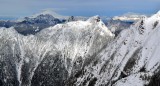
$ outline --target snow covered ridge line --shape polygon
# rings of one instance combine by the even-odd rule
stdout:
[[[57,13],[52,10],[44,10],[44,11],[31,16],[28,18],[35,18],[40,15],[52,15],[52,16],[61,20],[67,20],[71,17],[69,16],[67,16],[61,15]],[[80,16],[75,16],[73,17],[77,20],[84,20],[88,19],[88,17]]]
[[[73,65],[73,62],[78,58],[76,57],[81,57],[84,59],[86,59],[86,55],[90,55],[91,56],[95,53],[96,53],[109,42],[110,42],[110,40],[114,38],[114,34],[112,34],[100,19],[98,16],[95,16],[90,18],[86,21],[77,21],[69,22],[65,24],[58,24],[52,27],[45,29],[35,35],[45,40],[52,40],[55,45],[56,49],[64,54],[66,54],[62,51],[66,51],[66,47],[68,53],[67,55],[61,57],[65,58],[70,58],[72,62],[71,61],[71,65]],[[71,71],[70,67],[68,70],[69,71]],[[66,68],[68,68],[67,66]]]
[[[58,14],[55,12],[51,10],[44,10],[43,12],[39,13],[36,14],[31,16],[30,18],[35,18],[40,15],[44,15],[49,14],[56,18],[61,19],[68,19],[69,16],[65,16]]]
[[[130,12],[125,14],[124,14],[121,16],[117,16],[113,17],[113,20],[117,20],[126,21],[137,21],[143,18],[144,17],[146,17],[146,15],[136,13],[132,13]]]
[[[43,85],[52,86],[52,85],[57,86],[57,85],[64,86],[64,81],[70,76],[82,68],[83,65],[87,63],[87,59],[91,59],[91,57],[100,51],[105,47],[110,40],[113,40],[114,36],[108,29],[100,19],[98,16],[95,16],[86,21],[79,21],[71,22],[64,24],[59,24],[55,26],[48,28],[45,29],[34,35],[23,36],[18,33],[12,28],[1,28],[0,31],[0,65],[4,63],[6,65],[2,65],[0,71],[5,77],[0,77],[0,85],[11,86],[9,85],[20,86],[28,86],[32,85],[33,86],[37,85],[39,86]]]
[[[97,55],[95,60],[92,61],[89,65],[84,67],[83,71],[76,73],[74,78],[68,79],[71,80],[69,84],[69,85],[74,83],[75,85],[79,86],[83,85],[84,86],[158,86],[160,81],[159,75],[160,73],[160,60],[159,56],[160,50],[159,43],[160,45],[159,37],[160,39],[160,14],[158,11],[158,13],[148,18],[145,18],[141,20],[134,25],[131,26],[130,29],[123,30],[114,41],[107,45],[110,45],[104,49]]]

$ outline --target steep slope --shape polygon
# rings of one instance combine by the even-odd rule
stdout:
[[[52,44],[49,42],[45,42],[37,38],[32,35],[28,36],[23,36],[19,34],[12,28],[8,29],[4,28],[1,28],[0,31],[1,35],[0,36],[1,43],[0,44],[0,53],[1,63],[0,61],[1,66],[1,70],[0,72],[2,76],[1,76],[0,80],[2,85],[7,86],[7,85],[20,86],[29,85],[32,77],[33,77],[34,73],[35,70],[40,63],[46,55],[53,55],[53,58],[56,52],[55,53],[54,45],[50,45]],[[51,51],[53,52],[50,52]]]
[[[0,76],[0,85],[4,85],[5,86],[9,85],[18,86],[45,86],[43,85],[50,86],[64,86],[66,79],[72,75],[73,75],[94,58],[94,54],[95,55],[105,47],[109,42],[109,41],[113,39],[114,35],[105,27],[104,23],[100,20],[98,16],[95,16],[86,21],[79,21],[71,22],[64,24],[59,24],[55,26],[42,30],[42,31],[35,35],[31,35],[25,36],[21,35],[18,33],[12,28],[7,29],[5,28],[1,28],[0,31],[0,60],[1,58],[0,65],[0,74],[4,76]]]
[[[159,56],[159,42],[160,24],[159,25],[160,19],[160,12],[158,12],[158,13],[149,18],[145,18],[141,20],[134,25],[130,27],[130,29],[123,30],[120,34],[114,41],[110,43],[108,47],[103,50],[98,54],[96,56],[95,60],[91,62],[88,66],[84,67],[84,69],[79,72],[78,76],[74,76],[69,79],[68,81],[68,85],[85,86],[94,86],[92,85],[99,86],[109,86],[113,85],[114,86],[142,86],[147,85],[149,84],[154,86],[158,85],[159,80],[160,79],[153,75],[155,75],[159,74],[160,61]],[[155,81],[153,80],[157,80],[158,81],[154,84]]]
[[[69,73],[70,73],[72,69],[71,70],[72,66],[77,66],[74,64],[73,64],[76,59],[79,59],[85,61],[85,59],[86,59],[92,56],[102,49],[103,47],[107,45],[107,44],[114,36],[114,34],[112,34],[100,19],[98,16],[94,16],[86,21],[82,21],[70,22],[66,24],[59,24],[54,27],[51,27],[47,29],[46,29],[35,35],[41,38],[43,40],[52,40],[53,43],[55,43],[55,46],[59,52],[60,51],[63,55],[61,56],[64,58],[70,58],[72,62],[71,63],[70,61],[68,65],[72,65],[69,67],[66,65],[68,69]],[[80,68],[84,62],[81,62],[81,65],[78,67],[76,68]],[[69,62],[66,61],[67,62],[66,64]],[[79,62],[78,64],[80,64]]]

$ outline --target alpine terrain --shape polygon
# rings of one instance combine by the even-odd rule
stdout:
[[[118,24],[115,22],[107,23],[108,28],[106,26],[100,18],[99,16],[94,16],[85,21],[79,20],[73,21],[72,19],[65,22],[59,19],[47,14],[43,15],[39,15],[34,18],[27,18],[18,24],[14,24],[14,27],[6,28],[4,27],[0,28],[0,86],[158,86],[160,83],[160,59],[159,55],[160,51],[160,12],[159,12],[150,17],[143,17],[137,21],[133,23],[122,23]],[[19,26],[26,27],[25,30],[31,26],[35,26],[34,31],[39,30],[33,35],[24,35],[23,30],[21,34],[15,30],[16,26],[21,27]],[[112,33],[113,27],[118,27],[117,33]],[[41,28],[38,26],[43,24],[46,26]],[[116,26],[112,26],[109,24],[118,25]],[[124,28],[120,27],[124,25]],[[50,27],[45,27],[48,25]]]

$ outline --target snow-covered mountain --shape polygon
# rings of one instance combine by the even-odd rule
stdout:
[[[52,10],[45,10],[41,12],[33,15],[28,18],[35,18],[40,15],[47,15],[45,14],[49,15],[48,14],[58,19],[63,20],[68,20],[71,16],[67,16],[61,15]],[[87,20],[88,18],[89,17],[77,16],[73,16],[75,19],[76,20]]]
[[[0,73],[3,76],[0,76],[0,85],[9,86],[73,86],[146,86],[156,86],[159,84],[160,62],[159,53],[160,49],[159,45],[160,29],[160,11],[158,13],[148,18],[144,18],[140,20],[136,23],[132,25],[129,29],[125,29],[120,32],[117,37],[108,29],[98,16],[92,17],[85,21],[74,21],[63,24],[58,24],[54,26],[44,29],[34,35],[23,36],[17,32],[12,28],[9,29],[3,28],[0,29]]]
[[[48,85],[46,86],[54,85],[58,85],[62,86],[66,83],[64,81],[70,76],[74,73],[81,69],[81,67],[85,64],[86,64],[87,59],[91,59],[92,56],[99,52],[102,48],[108,44],[109,40],[112,40],[114,36],[107,28],[104,24],[99,18],[99,17],[96,16],[91,18],[86,21],[79,21],[71,22],[64,24],[59,24],[55,26],[42,30],[42,31],[35,35],[31,35],[25,36],[21,35],[18,33],[12,28],[9,29],[3,28],[0,29],[0,41],[1,39],[0,46],[0,56],[1,60],[0,64],[2,64],[0,73],[4,75],[6,77],[1,77],[1,83],[2,85],[27,86],[34,85],[32,86],[39,85]]]
[[[49,15],[47,14],[51,15],[56,18],[61,19],[68,19],[69,16],[67,16],[61,15],[57,13],[52,10],[45,10],[39,13],[37,13],[29,17],[30,18],[35,18],[40,15],[47,15],[45,14]]]
[[[45,10],[47,11],[44,11],[40,13],[38,13],[29,17],[27,17],[20,19],[16,21],[0,21],[0,27],[7,27],[5,28],[13,27],[20,33],[24,35],[33,34],[35,34],[43,29],[47,28],[51,26],[53,26],[57,24],[69,22],[74,21],[82,20],[84,21],[88,19],[87,17],[78,16],[74,16],[68,17],[70,16],[64,16],[60,15],[55,12],[50,10]]]
[[[65,21],[66,20],[61,20],[52,16],[53,15],[47,14],[42,14],[35,17],[36,18],[25,17],[23,21],[19,22],[18,22],[14,25],[13,26],[18,32],[25,35],[30,34],[34,34],[40,31],[45,28],[47,28],[51,26],[53,26],[60,23],[64,23]]]
[[[104,49],[95,56],[95,60],[93,58],[89,65],[85,66],[80,72],[76,74],[67,81],[71,82],[67,85],[71,85],[82,86],[80,85],[87,86],[138,86],[147,86],[145,85],[154,86],[158,86],[160,81],[159,77],[160,69],[159,70],[160,65],[159,50],[160,50],[159,43],[160,24],[159,25],[160,19],[160,12],[158,12],[158,13],[149,18],[145,18],[141,20],[134,25],[129,28],[131,29],[127,29],[123,30],[115,40],[109,44],[108,43],[109,46]]]
[[[117,16],[113,17],[113,20],[117,20],[126,21],[137,21],[145,17],[146,17],[146,15],[135,13],[130,12],[125,14],[124,14],[120,16]]]
[[[5,28],[14,27],[15,29],[15,30],[24,35],[33,34],[34,34],[40,31],[45,28],[49,28],[47,27],[53,26],[60,23],[63,23],[67,20],[61,20],[52,16],[53,15],[47,14],[41,14],[34,18],[26,17],[22,20],[20,21],[0,21],[0,27],[7,27]]]

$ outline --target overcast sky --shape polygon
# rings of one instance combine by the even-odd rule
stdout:
[[[27,16],[31,15],[46,9],[50,9],[54,10],[58,13],[64,15],[71,15],[88,16],[98,15],[103,16],[110,16],[121,15],[125,13],[130,12],[146,14],[151,14],[156,13],[159,9],[160,11],[160,0],[0,0],[0,16],[14,16],[18,17]]]

